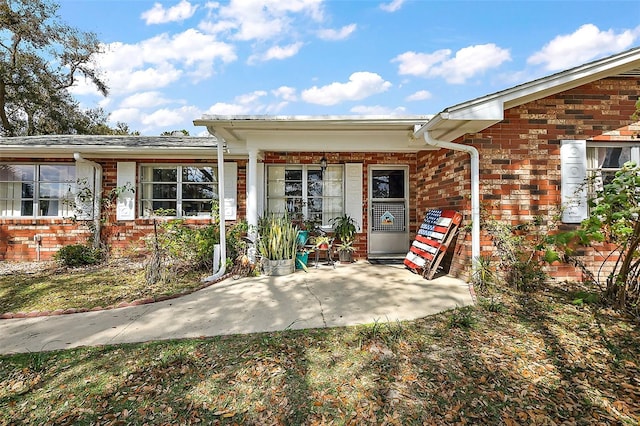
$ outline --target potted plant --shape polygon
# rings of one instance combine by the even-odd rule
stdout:
[[[317,249],[321,250],[325,250],[329,249],[329,246],[331,242],[331,240],[328,236],[324,235],[319,235],[314,238],[314,245]]]
[[[341,262],[348,263],[352,262],[352,255],[355,250],[353,246],[356,234],[359,228],[357,223],[353,218],[346,214],[341,215],[343,216],[336,217],[331,220],[335,237],[339,239],[340,243],[337,248],[339,258]]]
[[[258,249],[263,259],[263,267],[266,275],[284,275],[295,272],[295,260],[298,244],[297,238],[298,232],[297,228],[286,214],[282,215],[271,214],[271,215],[261,218],[258,225],[259,236],[258,243]]]
[[[348,242],[342,242],[337,246],[338,258],[341,263],[349,263],[353,262],[352,255],[355,250],[355,247],[353,247],[353,240]]]
[[[297,247],[296,254],[295,269],[302,269],[307,271],[307,267],[309,255],[311,253],[314,251],[313,246],[308,244],[310,239],[309,235],[309,231],[305,229],[300,229],[297,234]]]

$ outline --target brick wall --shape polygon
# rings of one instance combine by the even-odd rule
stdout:
[[[72,220],[39,218],[37,219],[0,219],[0,260],[22,261],[36,259],[36,245],[33,239],[33,235],[46,233],[47,238],[43,239],[40,247],[41,259],[48,259],[61,247],[68,244],[86,242],[91,234],[83,224],[74,224]],[[325,153],[329,164],[363,163],[363,228],[359,234],[355,244],[356,249],[355,258],[367,258],[367,238],[368,216],[367,212],[368,194],[367,186],[368,172],[367,166],[379,164],[409,165],[409,181],[414,182],[416,178],[416,154],[410,153]],[[146,248],[145,238],[153,233],[153,220],[141,218],[131,221],[117,221],[115,213],[115,205],[107,206],[104,213],[105,220],[102,229],[102,237],[107,243],[113,256],[132,255],[144,252]],[[265,164],[317,164],[322,154],[306,152],[297,153],[265,152],[264,157]],[[117,187],[117,160],[87,159],[101,163],[103,170],[103,196],[107,197],[110,192]],[[242,160],[238,162],[238,219],[244,219],[246,208],[246,161]],[[411,184],[409,188],[410,205],[409,210],[411,236],[415,233],[417,224],[421,223],[423,214],[417,210],[415,185]],[[190,219],[186,222],[193,226],[207,225],[211,222],[206,219]],[[42,162],[36,159],[6,159],[5,161]],[[20,227],[20,233],[16,234],[16,222]],[[180,164],[193,163],[188,161],[175,161]],[[144,163],[154,162],[145,159]],[[166,159],[158,162],[167,163]]]
[[[393,165],[407,165],[409,169],[409,217],[411,238],[414,235],[418,221],[422,223],[422,215],[417,215],[417,193],[413,184],[416,178],[416,153],[369,153],[356,152],[352,153],[323,153],[329,164],[363,163],[363,205],[362,209],[363,227],[357,237],[355,245],[354,259],[365,259],[368,251],[367,240],[367,231],[369,223],[369,217],[367,209],[368,203],[368,166],[384,164]],[[264,152],[264,164],[318,164],[323,154],[312,152],[293,153],[289,152]]]
[[[541,216],[550,221],[559,211],[561,201],[560,140],[590,139],[629,124],[640,92],[640,84],[638,78],[609,78],[582,86],[553,96],[535,101],[507,110],[503,121],[477,134],[467,135],[456,142],[474,145],[480,151],[480,179],[481,207],[485,213],[499,220],[518,223]],[[465,222],[469,223],[470,212],[469,187],[469,155],[441,150],[421,152],[418,157],[419,210],[445,206],[457,208],[464,214]],[[468,274],[470,262],[470,237],[463,233],[459,239],[453,272],[460,275]],[[552,265],[548,271],[557,278],[580,278],[580,273],[575,268],[565,265]],[[484,234],[481,243],[483,255],[492,252],[491,240]],[[588,251],[583,259],[590,262],[592,266],[599,265],[595,254]]]
[[[16,261],[49,260],[61,247],[71,244],[88,242],[92,234],[84,223],[65,218],[0,218],[0,260]],[[113,256],[130,255],[145,252],[147,247],[145,238],[153,234],[153,220],[140,218],[133,221],[116,221],[115,203],[106,203],[103,214],[104,222],[101,228],[102,238],[107,244]],[[86,158],[100,164],[103,169],[103,198],[108,198],[109,193],[117,187],[117,160],[110,160]],[[31,158],[3,158],[2,162],[44,163],[43,159]],[[185,222],[195,227],[210,224],[210,219],[190,219]],[[177,164],[211,163],[211,160],[203,161],[173,161]],[[46,162],[62,162],[72,164],[73,158],[67,159],[47,159]],[[140,163],[171,163],[171,161],[163,160],[145,160]],[[239,193],[244,194],[244,189],[240,192],[244,185],[238,182]],[[39,243],[33,239],[36,235],[41,237]]]

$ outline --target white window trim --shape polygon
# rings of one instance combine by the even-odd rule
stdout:
[[[269,190],[268,186],[269,174],[269,169],[279,167],[286,169],[299,169],[303,171],[302,188],[302,198],[303,200],[307,198],[308,181],[307,172],[310,170],[317,170],[321,167],[317,164],[299,164],[293,163],[283,164],[277,163],[279,164],[265,164],[264,177],[264,211],[267,213],[284,213],[282,212],[269,212]],[[347,198],[345,180],[346,169],[344,164],[330,164],[331,167],[342,167],[342,186],[341,190],[342,204],[342,214],[344,214],[347,206]],[[302,211],[303,216],[306,218],[308,217],[307,203],[303,202]],[[325,230],[329,230],[333,227],[327,223],[325,223],[320,226]]]
[[[40,215],[40,203],[41,199],[40,194],[40,166],[62,166],[73,167],[76,180],[72,185],[74,195],[76,194],[77,188],[77,173],[78,171],[77,164],[72,162],[57,162],[53,163],[47,162],[2,162],[1,165],[18,166],[30,166],[34,168],[33,209],[33,215],[1,215],[2,218],[23,219],[56,219],[70,217],[74,214],[73,210],[74,210],[73,206],[69,206],[69,215],[60,214],[56,215]],[[70,204],[75,201],[75,197],[69,200]],[[58,213],[62,212],[64,209],[58,207]],[[61,202],[63,202],[61,197]]]
[[[138,216],[144,218],[150,218],[159,217],[152,212],[148,214],[144,211],[143,202],[143,185],[152,182],[145,182],[141,179],[143,175],[142,171],[144,167],[173,167],[177,168],[176,193],[176,215],[162,217],[186,219],[209,219],[213,216],[209,213],[204,213],[192,216],[186,216],[182,214],[182,183],[182,167],[210,167],[215,171],[216,181],[212,182],[216,187],[219,183],[219,173],[217,165],[212,163],[152,163],[140,163],[138,167],[138,172],[140,177],[138,187],[139,196],[136,199],[139,204],[139,209]],[[213,191],[215,195],[215,199],[217,199],[218,193],[217,189]]]
[[[561,193],[563,210],[562,219],[563,223],[579,223],[588,216],[588,177],[597,171],[597,165],[593,163],[593,157],[589,153],[591,149],[600,147],[605,148],[630,147],[630,160],[640,164],[640,142],[616,141],[607,141],[603,142],[579,140],[562,140],[561,145]]]

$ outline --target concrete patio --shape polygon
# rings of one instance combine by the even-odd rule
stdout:
[[[441,276],[429,281],[399,265],[378,265],[363,261],[347,265],[323,266],[280,277],[230,278],[187,296],[162,302],[102,311],[44,317],[0,320],[0,354],[46,351],[85,346],[140,342],[155,340],[188,338],[297,329],[346,326],[383,321],[411,320],[473,303],[469,285],[461,280],[446,276]]]

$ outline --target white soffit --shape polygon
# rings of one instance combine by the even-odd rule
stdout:
[[[425,148],[423,142],[412,137],[415,125],[421,125],[428,121],[429,116],[409,116],[405,117],[383,116],[241,116],[206,115],[198,120],[194,120],[194,125],[207,127],[209,132],[225,139],[232,147],[244,143],[246,147],[261,150],[291,151],[362,152],[368,151],[415,152]]]

